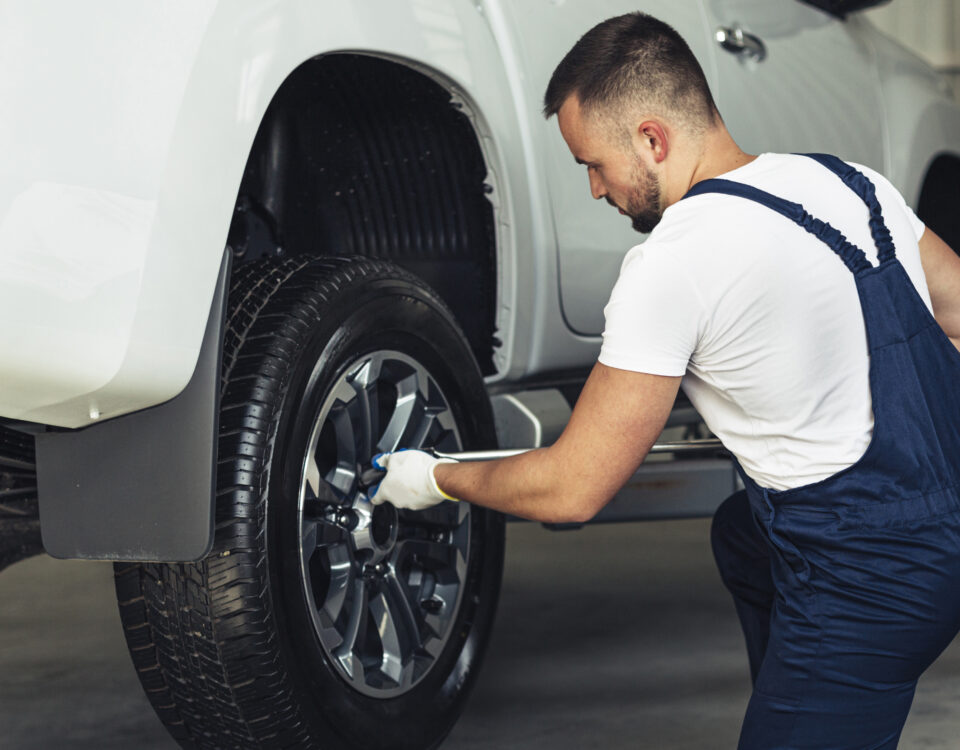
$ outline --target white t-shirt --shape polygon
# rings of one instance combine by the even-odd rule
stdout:
[[[685,376],[681,385],[709,428],[739,460],[746,473],[762,486],[782,490],[822,480],[856,462],[868,448],[873,426],[865,329],[853,275],[829,247],[784,216],[745,198],[711,193],[688,198],[670,206],[646,241],[628,251],[605,312],[606,323],[599,360],[610,367],[659,375]],[[722,175],[803,205],[807,212],[837,228],[876,265],[877,252],[869,233],[867,206],[836,175],[808,157],[765,153],[746,165]],[[873,182],[900,261],[929,309],[931,304],[920,261],[918,241],[925,228],[893,186],[874,170],[853,164]]]

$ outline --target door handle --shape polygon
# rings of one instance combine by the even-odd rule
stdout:
[[[745,32],[739,26],[725,27],[720,26],[715,33],[715,39],[722,48],[744,59],[748,59],[759,62],[765,59],[767,55],[766,46],[760,38],[752,34]]]

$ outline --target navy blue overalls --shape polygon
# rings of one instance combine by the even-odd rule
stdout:
[[[931,315],[897,258],[870,179],[835,157],[808,154],[835,174],[866,203],[879,262],[876,267],[836,229],[808,215],[803,207],[747,185],[717,178],[696,184],[685,197],[716,191],[753,200],[784,215],[827,244],[854,275],[866,327],[874,426],[868,450],[857,463],[822,481],[782,492],[763,488],[740,471],[747,490],[727,499],[715,516],[712,539],[721,577],[733,594],[747,640],[754,686],[740,738],[741,750],[895,749],[920,676],[960,629],[960,400],[960,354]]]

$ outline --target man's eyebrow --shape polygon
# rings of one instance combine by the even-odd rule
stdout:
[[[580,165],[589,166],[590,166],[591,163],[583,160],[578,157],[575,157],[575,162]]]

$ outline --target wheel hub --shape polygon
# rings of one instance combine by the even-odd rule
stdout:
[[[373,506],[365,495],[359,495],[351,510],[343,514],[350,519],[350,535],[356,557],[369,565],[374,565],[390,557],[395,548],[399,533],[399,516],[395,507],[387,504]]]

